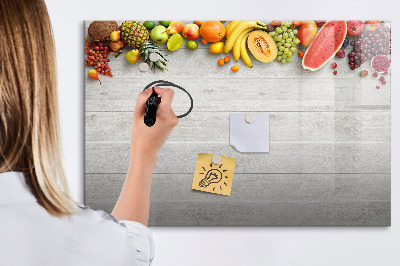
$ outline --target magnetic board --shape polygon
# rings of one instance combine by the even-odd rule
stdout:
[[[159,44],[160,50],[166,57],[167,70],[163,72],[158,69],[143,72],[138,69],[144,58],[131,65],[126,59],[126,53],[132,49],[127,46],[118,58],[109,55],[112,77],[99,74],[101,83],[88,77],[89,66],[84,67],[85,98],[85,204],[92,208],[111,212],[120,192],[128,168],[132,113],[138,93],[150,82],[161,79],[171,81],[187,89],[194,99],[194,110],[186,117],[181,119],[158,155],[152,183],[149,225],[197,226],[228,225],[251,226],[347,225],[368,226],[390,226],[391,130],[391,93],[390,70],[375,77],[370,58],[354,70],[350,69],[348,54],[355,48],[350,44],[344,49],[345,58],[335,56],[315,72],[304,69],[302,61],[308,48],[298,44],[290,62],[283,64],[275,60],[269,63],[261,62],[248,50],[253,67],[247,67],[241,58],[237,63],[231,53],[210,54],[211,43],[203,44],[201,35],[196,41],[198,48],[192,51],[186,47],[187,37],[180,49],[169,51],[166,43]],[[228,196],[193,190],[192,185],[198,153],[215,154],[236,159],[231,192]],[[230,145],[230,113],[256,114],[269,112],[269,152],[262,153],[240,152]],[[173,108],[177,115],[186,112],[190,106],[187,96],[182,91],[176,91]],[[88,36],[88,27],[92,21],[85,21],[83,42]],[[230,61],[220,65],[218,60],[230,55]],[[193,21],[181,21],[184,25],[196,23]],[[271,21],[266,19],[260,21],[268,26]],[[359,37],[346,35],[353,42]],[[239,66],[239,71],[231,71],[232,66]],[[368,71],[368,75],[360,76],[362,70]],[[230,21],[222,22],[225,28]],[[334,68],[330,65],[334,62],[338,65]],[[125,21],[116,21],[120,25]]]

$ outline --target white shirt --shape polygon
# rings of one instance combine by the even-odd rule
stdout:
[[[23,174],[18,172],[8,172],[0,174],[0,265],[105,265],[150,265],[154,255],[154,243],[151,232],[146,226],[134,221],[119,221],[113,216],[101,211],[94,211],[87,207],[79,207],[77,211],[73,216],[60,218],[50,215],[37,201],[26,184]]]

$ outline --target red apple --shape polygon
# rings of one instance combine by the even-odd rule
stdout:
[[[362,21],[347,21],[347,34],[351,36],[355,36],[359,35],[362,31],[364,27],[364,25]]]
[[[119,41],[110,41],[109,44],[110,49],[115,52],[119,52],[121,49],[125,48],[125,42],[121,40],[117,40]]]
[[[192,40],[193,40],[197,39],[200,35],[200,30],[198,26],[199,25],[193,24],[187,24],[183,29],[182,31],[182,35],[186,38]]]

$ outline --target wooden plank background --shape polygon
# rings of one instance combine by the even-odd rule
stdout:
[[[304,71],[298,58],[294,56],[291,63],[284,65],[276,63],[264,64],[252,58],[254,66],[250,69],[241,62],[232,62],[222,67],[217,65],[217,59],[224,55],[212,55],[207,51],[208,47],[200,43],[197,51],[191,51],[183,47],[175,52],[163,51],[169,55],[168,72],[140,72],[137,65],[128,64],[122,54],[118,59],[112,58],[110,64],[114,78],[101,77],[102,85],[85,76],[85,203],[92,208],[111,211],[120,192],[128,165],[131,121],[137,94],[151,81],[165,79],[185,87],[194,98],[194,110],[188,117],[181,119],[158,156],[152,186],[150,217],[150,225],[378,225],[385,226],[390,225],[391,122],[390,75],[386,78],[388,83],[377,91],[378,80],[370,75],[362,79],[347,67],[347,59],[336,58],[338,75],[334,76],[328,65],[315,72]],[[270,153],[261,154],[239,153],[229,145],[229,114],[236,112],[270,112]],[[237,158],[231,197],[190,190],[197,156],[201,152],[218,154]],[[185,112],[191,106],[188,98],[182,91],[176,91],[173,107],[177,114]],[[232,65],[239,65],[240,71],[235,73],[229,70]],[[364,64],[362,68],[373,72],[369,65]],[[90,23],[85,21],[85,33]]]

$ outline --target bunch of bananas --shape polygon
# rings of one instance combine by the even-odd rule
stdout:
[[[238,61],[241,57],[244,63],[247,67],[252,67],[252,63],[247,50],[247,41],[248,37],[253,30],[267,30],[267,25],[264,24],[258,21],[230,21],[226,27],[226,40],[224,48],[224,52],[227,53],[232,50],[232,54],[235,61]]]

